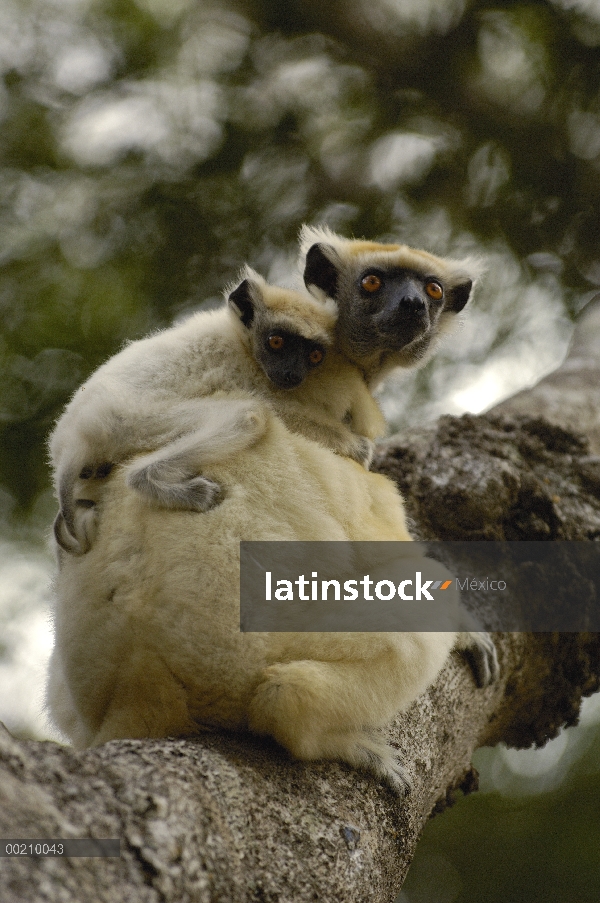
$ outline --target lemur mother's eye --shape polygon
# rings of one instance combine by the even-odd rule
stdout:
[[[361,287],[368,292],[375,292],[381,287],[382,283],[381,279],[377,275],[373,274],[368,274],[362,278],[361,283]]]
[[[434,300],[440,300],[443,295],[443,289],[441,285],[437,282],[432,280],[427,283],[425,287],[426,293]]]
[[[309,355],[309,360],[312,365],[317,365],[323,360],[324,356],[324,352],[318,348],[314,348]]]
[[[274,334],[268,337],[268,346],[273,350],[278,351],[282,349],[285,343],[284,338],[280,335]]]

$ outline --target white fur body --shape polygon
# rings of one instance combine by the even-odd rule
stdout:
[[[358,367],[331,351],[322,366],[293,391],[275,391],[256,363],[245,331],[226,310],[196,315],[182,325],[129,346],[93,375],[72,400],[51,438],[52,455],[59,476],[91,462],[117,462],[96,496],[97,533],[85,556],[60,553],[61,567],[56,582],[55,643],[46,699],[54,723],[79,749],[117,738],[189,735],[211,725],[271,735],[298,759],[337,759],[366,768],[402,789],[408,778],[379,730],[414,701],[436,678],[453,647],[478,640],[473,634],[419,632],[391,633],[241,633],[239,627],[239,544],[240,540],[366,541],[409,541],[402,501],[393,483],[345,456],[356,447],[357,435],[373,439],[382,432],[382,418]],[[133,491],[132,476],[159,464],[166,482],[190,478],[190,466],[223,492],[222,502],[204,513],[154,504],[152,494]],[[306,330],[324,335],[336,319],[314,300],[306,318]],[[171,448],[165,464],[164,444]]]
[[[56,643],[49,672],[48,703],[55,724],[79,748],[118,738],[193,734],[207,724],[271,735],[298,759],[337,758],[368,769],[402,786],[405,774],[378,730],[411,704],[437,677],[458,637],[453,633],[241,633],[239,629],[239,540],[409,540],[401,498],[392,482],[289,431],[275,415],[268,413],[264,433],[253,446],[208,468],[208,475],[227,488],[224,502],[205,514],[159,509],[126,486],[124,469],[118,469],[107,482],[101,501],[98,533],[92,549],[84,556],[65,555],[57,578]]]

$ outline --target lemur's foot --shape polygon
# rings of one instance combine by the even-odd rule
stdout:
[[[496,648],[490,633],[486,632],[470,632],[468,636],[472,642],[462,650],[471,667],[478,687],[482,688],[491,684],[499,677],[500,669]]]
[[[326,760],[339,760],[366,771],[384,781],[402,798],[411,789],[411,781],[396,753],[379,730],[370,727],[345,729],[340,724],[334,725],[336,713],[332,711],[332,722],[328,723],[326,709],[331,700],[323,697],[323,691],[332,688],[327,682],[326,665],[324,682],[323,662],[295,661],[286,663],[278,663],[267,667],[250,703],[249,716],[250,729],[258,734],[271,735],[295,757],[303,761]]]
[[[110,462],[103,462],[97,465],[85,465],[81,470],[79,474],[79,479],[85,480],[92,479],[106,479],[112,471],[114,467],[114,464]]]
[[[162,466],[158,464],[151,464],[138,470],[131,470],[127,476],[127,482],[130,487],[157,502],[162,506],[174,509],[191,510],[204,513],[215,507],[222,501],[224,494],[221,485],[207,478],[200,476],[176,482],[172,482],[161,476]]]
[[[102,462],[98,464],[86,464],[80,470],[77,478],[85,483],[79,485],[76,479],[73,483],[67,483],[68,491],[60,491],[61,508],[54,522],[54,536],[60,548],[71,554],[81,555],[89,551],[96,535],[97,527],[97,519],[96,504],[100,491],[99,487],[93,485],[93,481],[107,479],[115,465],[110,462]]]
[[[412,788],[412,782],[396,751],[381,737],[365,732],[362,736],[357,733],[353,753],[356,758],[356,764],[384,781],[401,798],[407,796]]]
[[[374,455],[375,443],[365,437],[360,437],[356,436],[356,441],[353,446],[349,451],[349,455],[367,470],[369,470]]]
[[[97,524],[96,504],[89,500],[79,499],[75,504],[73,527],[73,533],[68,527],[62,511],[58,512],[54,521],[53,530],[55,539],[59,547],[69,554],[82,555],[89,551],[96,536]]]

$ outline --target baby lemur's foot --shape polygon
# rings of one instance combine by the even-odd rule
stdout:
[[[110,462],[103,462],[97,465],[90,464],[83,467],[79,474],[79,479],[85,480],[94,479],[104,479],[110,475],[114,467],[114,464]]]
[[[67,525],[63,512],[59,510],[54,521],[53,528],[55,539],[60,548],[71,554],[82,555],[88,552],[92,545],[96,535],[97,525],[97,517],[95,501],[80,499],[75,502],[73,525],[72,532]]]
[[[223,499],[224,493],[221,485],[207,478],[199,476],[174,482],[164,478],[161,473],[163,469],[160,463],[149,465],[140,469],[131,469],[127,476],[127,482],[130,487],[163,506],[174,509],[191,510],[203,513],[208,511],[217,506]]]
[[[104,481],[113,470],[114,464],[110,462],[102,462],[98,464],[86,464],[80,469],[77,480],[66,482],[67,490],[63,485],[59,494],[61,502],[61,509],[55,519],[53,528],[56,541],[63,550],[72,554],[82,555],[88,552],[95,539],[97,528],[97,516],[96,505],[103,489],[96,481]]]

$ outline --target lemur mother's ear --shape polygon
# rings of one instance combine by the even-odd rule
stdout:
[[[454,286],[448,294],[449,296],[444,307],[445,310],[456,313],[462,311],[469,299],[473,283],[472,280],[466,280],[464,283]]]
[[[309,249],[306,255],[304,274],[304,281],[307,288],[314,286],[320,289],[329,297],[335,299],[338,286],[338,272],[336,267],[325,252],[325,248],[331,252],[334,250],[322,244],[314,244]]]
[[[231,292],[228,298],[228,305],[240,319],[244,326],[250,327],[254,319],[255,307],[251,294],[251,287],[248,279],[244,279],[238,287]]]

